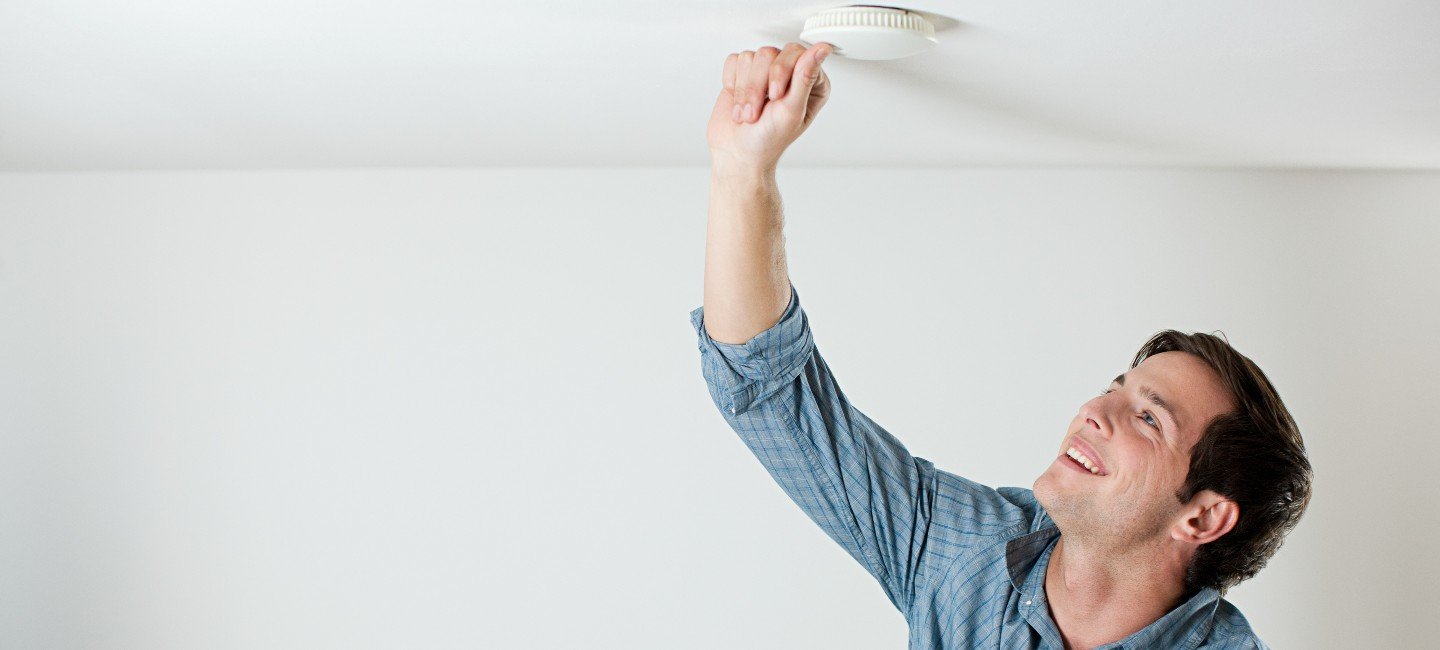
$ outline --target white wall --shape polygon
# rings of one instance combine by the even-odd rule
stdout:
[[[688,311],[700,304],[708,173],[700,168],[353,172],[0,174],[0,640],[12,648],[385,648],[398,647],[903,648],[906,627],[870,577],[793,507],[726,425],[705,392]],[[1160,328],[1222,332],[1269,373],[1303,429],[1317,474],[1313,507],[1268,569],[1230,595],[1274,647],[1417,647],[1439,634],[1434,473],[1440,438],[1432,429],[1440,369],[1440,174],[1030,170],[782,170],[791,268],[821,349],[854,403],[938,466],[992,485],[1031,485],[1075,409],[1126,367],[1141,341]]]

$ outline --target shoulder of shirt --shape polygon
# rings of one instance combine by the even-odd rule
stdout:
[[[1003,498],[1021,510],[1025,513],[1028,524],[1025,528],[1024,533],[1033,533],[1054,524],[1044,509],[1038,502],[1031,489],[1019,487],[1008,486],[995,489],[997,493]]]
[[[1214,614],[1214,625],[1211,632],[1209,646],[1240,650],[1250,649],[1259,650],[1269,650],[1269,646],[1264,643],[1255,632],[1244,615],[1235,605],[1224,598],[1220,598]]]
[[[995,491],[1011,503],[1023,509],[1033,517],[1039,508],[1036,500],[1033,495],[1033,491],[1026,488],[1011,486],[997,487]]]
[[[1023,511],[1029,523],[1027,532],[1034,532],[1054,524],[1044,509],[1038,502],[1031,489],[1019,487],[1008,486],[995,489],[1003,498]]]

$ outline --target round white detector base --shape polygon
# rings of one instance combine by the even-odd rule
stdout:
[[[824,11],[808,18],[799,37],[809,45],[824,42],[834,46],[834,54],[854,59],[873,60],[886,60],[908,57],[933,48],[937,42],[933,25],[921,15],[898,8],[866,5],[853,5]]]

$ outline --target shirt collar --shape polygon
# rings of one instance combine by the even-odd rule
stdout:
[[[1212,588],[1205,588],[1146,627],[1125,638],[1101,647],[1107,649],[1163,647],[1188,650],[1197,646],[1208,636],[1213,625],[1220,598],[1218,591]],[[1050,626],[1054,625],[1047,607],[1037,606],[1044,602],[1044,580],[1051,550],[1061,534],[1052,521],[1043,527],[1010,539],[1006,544],[1006,560],[1009,576],[1013,586],[1027,603],[1032,600],[1037,604],[1035,613],[1043,616]]]

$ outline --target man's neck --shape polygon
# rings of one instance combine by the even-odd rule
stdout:
[[[1057,542],[1046,569],[1045,590],[1050,611],[1061,633],[1067,649],[1085,649],[1119,640],[1142,629],[1182,603],[1185,559],[1175,555],[1174,550],[1163,547],[1131,547],[1121,555],[1112,548],[1096,548],[1062,536]]]

